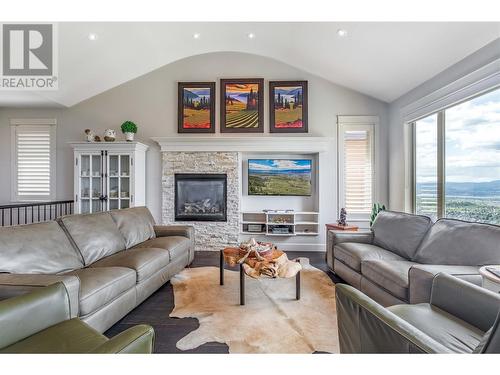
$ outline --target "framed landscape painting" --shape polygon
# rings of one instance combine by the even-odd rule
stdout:
[[[233,132],[244,133],[263,132],[263,99],[264,79],[221,79],[221,132]]]
[[[269,81],[270,99],[270,133],[308,133],[307,112],[307,81]]]
[[[215,82],[178,82],[178,133],[215,133]]]

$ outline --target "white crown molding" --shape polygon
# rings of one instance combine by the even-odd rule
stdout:
[[[122,151],[141,150],[146,151],[149,147],[149,146],[140,142],[135,141],[131,142],[124,141],[104,142],[106,141],[97,142],[93,142],[80,141],[76,142],[69,142],[70,146],[74,149],[78,151],[94,151],[98,150],[103,149],[114,151]]]
[[[407,105],[401,109],[401,116],[405,122],[410,122],[418,119],[476,95],[494,88],[500,86],[500,58],[495,60],[465,75],[450,83]]]
[[[216,152],[222,151],[241,152],[268,152],[266,153],[279,152],[308,153],[319,153],[326,152],[332,149],[334,144],[334,138],[326,137],[302,136],[292,136],[228,137],[213,136],[213,137],[202,136],[198,137],[182,137],[154,137],[151,139],[159,144],[162,152],[174,151],[177,152],[205,152],[209,151]]]

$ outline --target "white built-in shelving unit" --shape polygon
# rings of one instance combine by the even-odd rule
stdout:
[[[319,212],[305,211],[296,212],[294,211],[280,211],[267,210],[263,211],[245,211],[241,212],[240,229],[240,234],[255,236],[260,235],[281,237],[304,236],[317,236],[319,233]]]

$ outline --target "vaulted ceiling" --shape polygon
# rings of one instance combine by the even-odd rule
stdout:
[[[500,23],[309,23],[213,23],[62,23],[58,24],[59,42],[59,87],[58,91],[22,92],[0,91],[0,106],[70,106],[179,59],[205,53],[224,51],[246,52],[273,58],[336,83],[387,102],[392,101],[500,36]],[[346,37],[340,37],[337,32],[340,28],[347,31]],[[96,40],[90,40],[89,34],[95,34]]]

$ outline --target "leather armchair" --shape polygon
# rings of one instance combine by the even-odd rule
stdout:
[[[139,325],[131,328],[110,339],[101,334],[77,318],[71,318],[70,297],[63,283],[60,282],[20,296],[0,301],[0,353],[144,353],[151,353],[154,345],[154,332],[151,326]]]
[[[500,353],[500,295],[441,272],[433,280],[430,302],[412,305],[403,304],[385,308],[358,290],[348,285],[336,284],[336,296],[340,349],[342,353]]]

